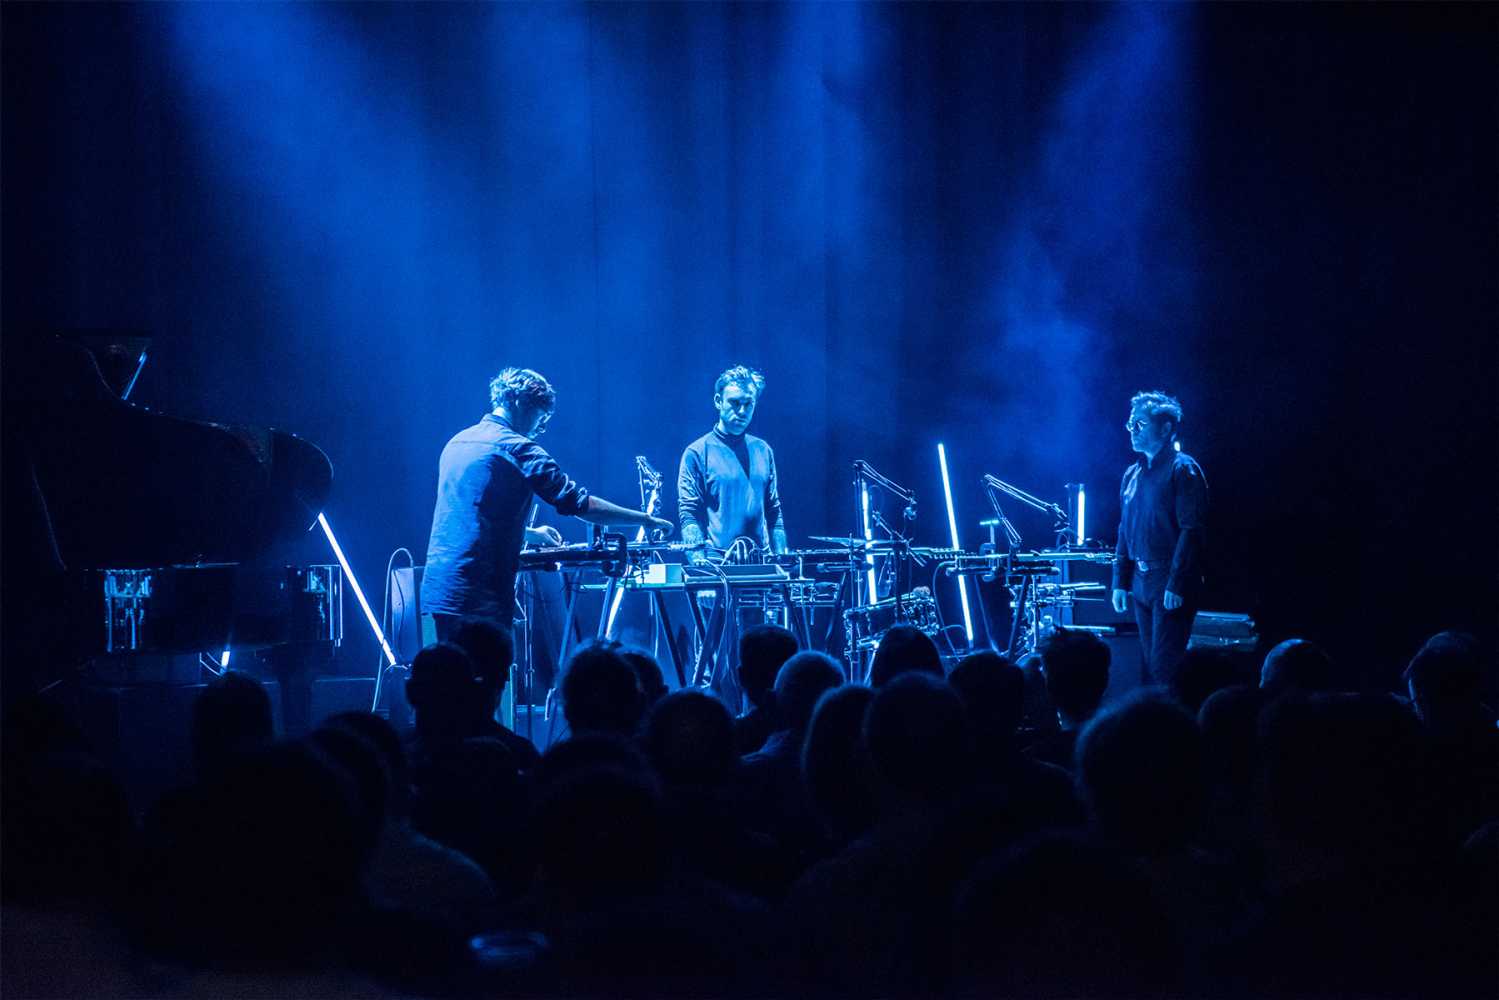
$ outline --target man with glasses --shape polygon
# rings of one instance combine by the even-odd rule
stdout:
[[[462,617],[490,618],[508,629],[512,618],[515,579],[522,543],[559,544],[563,539],[554,527],[530,528],[525,523],[534,495],[564,514],[602,525],[644,526],[649,530],[671,531],[668,521],[620,506],[591,494],[562,471],[556,462],[534,439],[543,434],[555,408],[556,392],[542,375],[530,369],[506,368],[490,381],[491,411],[475,425],[456,434],[446,445],[440,457],[438,489],[421,590],[422,610],[433,615],[438,639],[446,640]]]
[[[1121,516],[1113,570],[1112,603],[1121,615],[1132,602],[1151,683],[1170,684],[1184,656],[1202,587],[1202,568],[1208,498],[1204,474],[1195,460],[1180,451],[1176,439],[1183,412],[1178,400],[1162,392],[1140,392],[1133,397],[1127,427],[1133,450],[1142,456],[1124,474],[1121,489]]]

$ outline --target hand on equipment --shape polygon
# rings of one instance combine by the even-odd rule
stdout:
[[[1163,596],[1163,606],[1168,610],[1177,610],[1183,606],[1183,599],[1180,595],[1166,589]]]
[[[674,526],[672,522],[658,517],[651,516],[647,528],[648,534],[656,540],[663,540],[671,535]]]
[[[1115,612],[1119,614],[1124,614],[1128,609],[1128,590],[1116,588],[1112,590],[1112,605]]]
[[[526,527],[526,541],[531,544],[542,546],[556,546],[562,544],[562,537],[558,529],[552,526]]]

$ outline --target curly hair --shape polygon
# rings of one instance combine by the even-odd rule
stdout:
[[[1163,419],[1169,419],[1177,428],[1181,424],[1183,413],[1181,405],[1177,399],[1162,391],[1140,391],[1131,398],[1131,409],[1142,408],[1152,420],[1158,422]]]
[[[503,406],[510,408],[520,404],[550,412],[555,408],[556,392],[544,376],[532,369],[512,367],[506,367],[489,382],[491,408]]]
[[[762,372],[744,365],[734,365],[722,372],[715,381],[714,395],[720,395],[729,384],[738,385],[745,389],[752,390],[756,398],[763,391],[766,380]]]

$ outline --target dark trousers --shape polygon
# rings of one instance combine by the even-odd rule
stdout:
[[[1136,572],[1131,591],[1132,604],[1139,631],[1143,662],[1145,668],[1143,680],[1151,684],[1168,685],[1174,680],[1184,657],[1197,610],[1195,594],[1185,594],[1183,606],[1174,610],[1167,610],[1164,605],[1164,595],[1169,571],[1164,569],[1148,572]]]

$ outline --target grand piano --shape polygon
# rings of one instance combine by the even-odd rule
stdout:
[[[125,399],[144,356],[144,339],[117,336],[81,337],[46,335],[7,338],[3,372],[4,543],[0,553],[0,640],[3,644],[3,690],[7,697],[38,691],[69,677],[104,654],[213,652],[230,647],[263,648],[304,641],[336,641],[328,606],[342,580],[310,567],[267,566],[258,562],[276,546],[306,533],[332,490],[332,466],[322,450],[295,435],[277,430],[187,420],[153,412]]]

